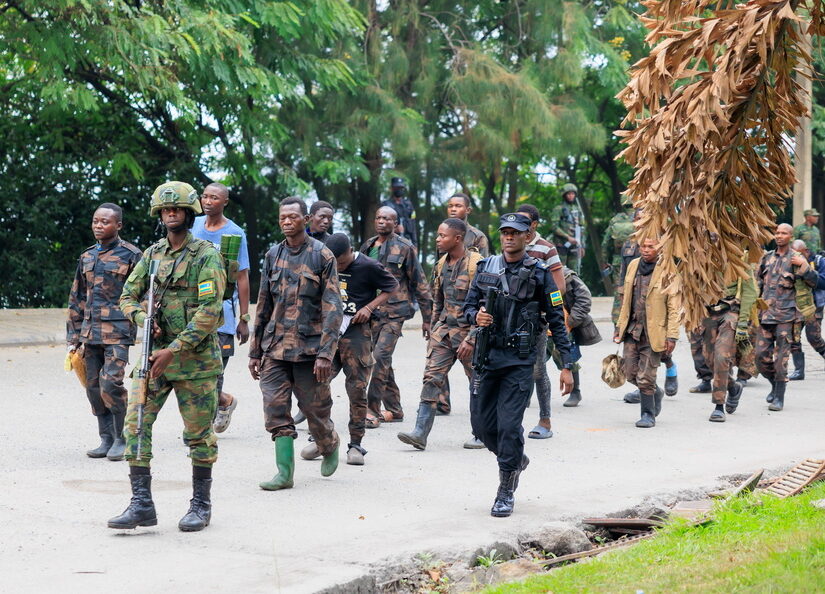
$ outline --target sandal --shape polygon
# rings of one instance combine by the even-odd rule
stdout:
[[[371,429],[378,428],[381,422],[379,418],[371,415],[367,415],[365,419],[365,427]]]
[[[399,417],[395,416],[392,412],[384,410],[381,413],[382,418],[381,419],[382,422],[391,423],[403,422],[403,415]]]
[[[528,438],[535,439],[547,439],[553,437],[553,431],[541,425],[536,425],[528,434]]]

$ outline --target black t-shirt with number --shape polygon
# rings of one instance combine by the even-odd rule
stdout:
[[[338,272],[340,291],[343,304],[343,313],[347,315],[353,315],[359,310],[371,302],[377,296],[377,291],[392,292],[397,288],[398,284],[395,278],[378,261],[363,254],[357,253],[355,260],[343,271]]]

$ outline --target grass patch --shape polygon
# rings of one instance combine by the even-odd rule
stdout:
[[[811,501],[825,498],[825,483],[820,483],[801,495],[783,500],[767,495],[754,495],[717,505],[714,522],[702,527],[690,527],[685,522],[675,521],[661,529],[658,536],[627,549],[604,554],[600,557],[553,570],[520,583],[508,584],[484,590],[488,593],[638,592],[794,592],[825,592],[825,511],[812,507]]]

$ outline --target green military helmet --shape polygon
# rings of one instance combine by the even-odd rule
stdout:
[[[562,192],[562,196],[566,195],[569,192],[575,192],[578,196],[578,189],[576,185],[571,183],[570,183],[563,185]]]
[[[198,195],[194,188],[190,185],[184,182],[176,181],[170,181],[164,183],[157,187],[153,193],[150,205],[150,216],[155,216],[162,208],[169,207],[173,207],[186,208],[193,211],[197,216],[203,213]]]

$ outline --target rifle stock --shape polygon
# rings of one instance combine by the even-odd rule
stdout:
[[[152,352],[154,323],[156,311],[155,296],[155,283],[159,264],[159,260],[150,260],[149,267],[149,287],[147,295],[147,308],[146,317],[144,321],[142,349],[140,366],[137,371],[137,397],[136,410],[137,414],[136,431],[137,440],[136,457],[139,461],[142,457],[142,447],[144,412],[145,406],[149,393],[149,376],[151,368],[150,357]]]
[[[481,327],[476,337],[473,355],[472,366],[474,370],[472,393],[477,395],[480,382],[480,377],[486,368],[489,358],[490,343],[495,323],[495,319],[490,326]],[[487,312],[491,314],[495,310],[496,300],[499,292],[494,288],[489,288],[485,290],[484,306]]]

